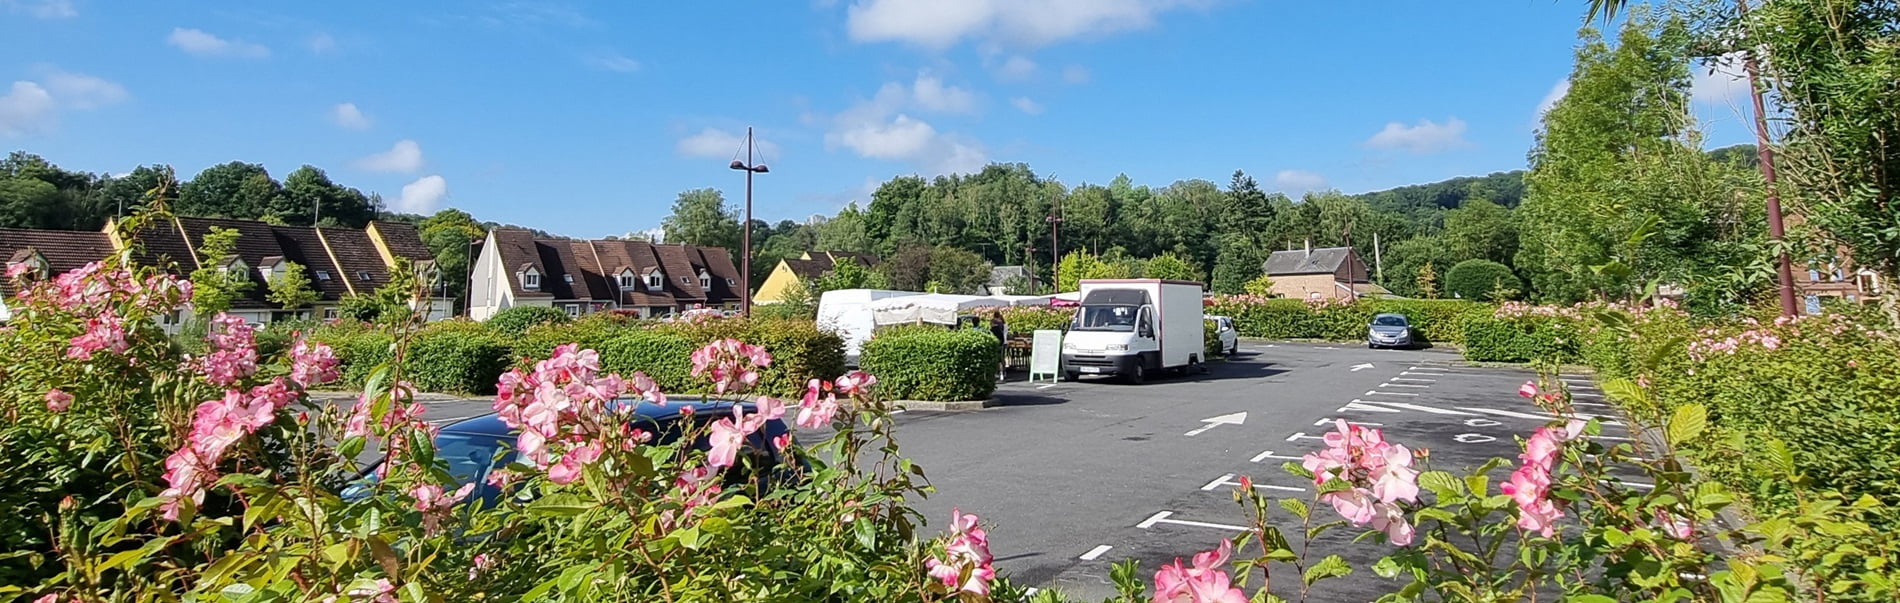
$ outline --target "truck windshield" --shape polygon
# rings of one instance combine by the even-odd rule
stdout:
[[[1137,320],[1138,306],[1126,305],[1114,305],[1112,306],[1083,306],[1078,310],[1071,328],[1072,331],[1102,331],[1131,332],[1135,330]]]

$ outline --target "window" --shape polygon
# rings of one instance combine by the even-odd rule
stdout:
[[[564,282],[571,284],[575,281],[571,273],[569,274],[563,274]]]
[[[648,275],[647,279],[648,287],[655,290],[660,289],[663,285],[663,278],[661,274],[657,272],[655,272]]]
[[[325,320],[339,318],[339,309],[334,307],[325,307],[322,315]]]
[[[330,273],[326,270],[316,270],[315,274],[317,281],[328,281],[332,278]]]
[[[522,275],[523,288],[528,289],[538,289],[540,286],[540,276],[538,273],[530,272]]]
[[[367,282],[372,280],[371,274],[366,271],[358,271],[357,276],[360,281]]]
[[[736,286],[736,284],[735,279],[727,278],[726,282],[728,286]]]
[[[1820,273],[1818,269],[1812,269],[1812,268],[1808,270],[1808,277],[1810,282],[1818,282],[1820,279]]]
[[[1838,282],[1844,280],[1845,276],[1843,272],[1840,268],[1835,268],[1831,275],[1831,282]]]
[[[708,278],[701,278],[699,282],[702,288],[711,288],[711,280]]]
[[[635,287],[636,279],[631,273],[626,273],[619,276],[618,280],[620,288],[625,289],[631,289]]]
[[[564,308],[568,316],[573,317],[578,317],[581,313],[581,306],[577,304],[567,304]]]
[[[690,277],[685,276],[681,276],[679,281],[683,284],[690,284],[692,281]]]

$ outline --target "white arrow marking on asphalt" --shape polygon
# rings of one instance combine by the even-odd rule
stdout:
[[[1155,524],[1163,523],[1239,531],[1250,531],[1250,527],[1182,520],[1168,519],[1173,513],[1169,511],[1160,511],[1135,526],[1140,529],[1151,529]]]
[[[1201,491],[1211,491],[1222,486],[1228,486],[1239,487],[1243,484],[1233,480],[1237,474],[1226,474],[1203,487]],[[1305,488],[1262,484],[1256,484],[1252,487],[1258,489],[1297,492],[1305,492]]]
[[[1208,424],[1187,432],[1183,436],[1195,436],[1212,429],[1220,425],[1227,424],[1238,425],[1243,424],[1247,416],[1247,412],[1240,412],[1204,419],[1201,421]]]
[[[1090,561],[1096,559],[1114,547],[1110,545],[1099,545],[1078,558],[1081,560]]]
[[[1402,411],[1380,406],[1375,406],[1369,405],[1360,400],[1356,399],[1335,411],[1338,412],[1361,411],[1366,412],[1397,413]]]
[[[1376,368],[1373,364],[1369,363],[1362,363],[1351,367],[1351,372],[1357,372],[1361,370]]]
[[[1320,436],[1311,436],[1307,435],[1303,432],[1295,432],[1295,433],[1287,437],[1285,441],[1295,441],[1301,439],[1323,440],[1324,438]]]
[[[1365,393],[1365,395],[1384,395],[1407,396],[1417,396],[1418,394],[1413,393],[1383,392],[1374,390],[1370,390]]]
[[[1444,409],[1434,407],[1396,402],[1377,402],[1381,405],[1436,414],[1441,414],[1459,416],[1476,416],[1471,413]]]
[[[1299,457],[1280,455],[1274,454],[1274,451],[1269,450],[1261,453],[1250,459],[1250,462],[1259,463],[1266,459],[1299,460],[1303,460],[1303,457]]]
[[[1466,433],[1468,434],[1460,434],[1454,437],[1454,440],[1460,443],[1485,443],[1495,441],[1496,437],[1480,434]]]

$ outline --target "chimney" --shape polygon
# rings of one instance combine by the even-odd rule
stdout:
[[[1311,251],[1312,251],[1310,238],[1305,240],[1305,257],[1310,258]]]

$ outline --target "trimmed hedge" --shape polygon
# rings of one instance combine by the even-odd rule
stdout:
[[[1232,296],[1218,299],[1208,312],[1233,318],[1240,336],[1276,339],[1318,339],[1338,341],[1357,341],[1363,339],[1372,316],[1382,313],[1396,313],[1406,315],[1412,323],[1416,337],[1428,342],[1461,343],[1464,339],[1462,318],[1472,314],[1489,314],[1492,306],[1460,300],[1371,300],[1354,303],[1314,303],[1291,299],[1267,299],[1254,296]]]
[[[1464,359],[1483,362],[1538,362],[1573,363],[1579,359],[1580,331],[1576,322],[1567,318],[1535,317],[1501,318],[1494,315],[1475,313],[1464,316],[1462,329],[1465,340],[1463,349]]]
[[[882,396],[898,400],[965,401],[987,399],[995,389],[997,368],[1001,360],[1000,344],[990,332],[978,330],[907,330],[881,331],[863,346],[860,363],[863,370],[877,376]]]
[[[411,342],[402,377],[424,392],[485,394],[494,392],[496,379],[511,363],[511,347],[505,339],[476,323],[453,321],[432,324],[422,329]],[[338,356],[343,382],[352,387],[361,387],[377,367],[388,362],[394,351],[394,337],[386,332],[345,327],[321,329],[312,338],[330,345]]]
[[[592,346],[600,353],[602,371],[629,377],[636,372],[642,372],[654,380],[664,392],[682,394],[706,389],[704,382],[691,376],[691,354],[700,346],[676,334],[639,330],[631,330],[612,335]]]
[[[501,333],[516,336],[524,334],[537,325],[566,323],[571,319],[564,311],[546,306],[517,306],[502,310],[489,318],[484,324]]]
[[[1067,330],[1073,320],[1074,312],[1073,308],[1061,308],[1026,306],[1007,308],[1002,311],[1006,327],[1012,338],[1017,335],[1027,336],[1037,330]]]

